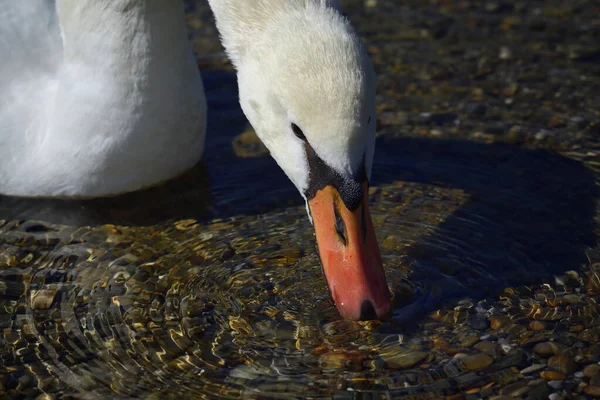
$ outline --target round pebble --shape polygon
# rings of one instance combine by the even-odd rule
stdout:
[[[533,320],[529,325],[529,329],[533,331],[542,331],[546,329],[546,326],[544,322]]]
[[[560,372],[552,371],[544,371],[540,373],[540,377],[547,381],[560,380],[564,380],[566,377],[566,375]]]
[[[543,342],[535,345],[533,349],[534,353],[541,357],[546,358],[550,357],[559,353],[565,347],[553,342]]]
[[[494,359],[488,355],[483,353],[472,355],[462,358],[461,361],[465,367],[469,370],[475,370],[479,369],[484,368],[490,365],[494,362]]]
[[[583,369],[583,373],[586,378],[592,378],[593,376],[600,375],[600,365],[596,364],[591,364],[587,366]]]
[[[494,354],[498,344],[488,341],[485,340],[478,343],[474,346],[474,348],[481,352],[489,354]]]
[[[497,330],[502,328],[512,323],[509,317],[501,315],[493,315],[489,317],[489,319],[490,325],[492,329]]]
[[[557,355],[552,357],[548,361],[548,366],[550,369],[568,374],[574,373],[578,368],[578,364],[574,361],[572,357],[565,355]]]
[[[387,355],[387,356],[382,354],[382,357],[389,368],[396,369],[403,369],[412,367],[417,364],[423,360],[427,357],[429,353],[421,351],[409,351],[402,351],[398,353]]]
[[[548,381],[548,385],[552,388],[556,390],[560,389],[562,386],[562,380],[551,380],[553,381]]]
[[[594,397],[600,397],[600,386],[589,385],[584,388],[584,394]]]
[[[520,373],[525,375],[526,374],[534,373],[546,368],[546,364],[533,364],[528,367],[521,370]]]
[[[582,325],[575,325],[570,327],[570,331],[575,332],[581,332],[585,327]]]
[[[467,348],[472,346],[479,341],[479,338],[476,336],[471,336],[467,336],[467,337],[461,341],[461,346]]]

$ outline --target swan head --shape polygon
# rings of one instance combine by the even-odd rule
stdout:
[[[330,292],[338,310],[344,317],[356,320],[382,318],[389,314],[392,303],[368,206],[368,188],[373,158],[375,139],[375,74],[370,60],[355,33],[344,18],[334,9],[323,7],[308,8],[289,13],[269,25],[236,62],[242,109],[260,138],[276,161],[306,200],[308,213],[314,226],[320,259]]]

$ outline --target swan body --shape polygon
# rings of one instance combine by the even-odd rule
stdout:
[[[0,73],[0,193],[33,196],[99,196],[135,190],[174,177],[197,162],[203,149],[206,106],[200,77],[187,41],[181,1],[173,0],[57,0],[56,4],[39,0],[5,0],[0,10],[0,54],[9,56]],[[259,137],[304,198],[314,226],[323,270],[332,296],[341,315],[353,319],[383,318],[391,309],[390,295],[368,206],[368,189],[375,144],[375,76],[371,62],[349,22],[341,14],[336,0],[209,0],[224,46],[237,71],[241,107]],[[13,45],[20,39],[24,46]]]
[[[18,0],[2,0],[0,8],[0,52],[3,60],[0,64],[0,193],[27,196],[95,197],[133,191],[173,178],[193,166],[202,156],[206,118],[206,107],[202,81],[187,37],[182,3],[178,1],[150,0]]]

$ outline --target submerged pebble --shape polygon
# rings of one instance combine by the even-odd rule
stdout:
[[[493,358],[483,353],[473,355],[464,357],[461,361],[465,367],[469,370],[475,370],[479,369],[484,368],[490,365],[494,362]]]
[[[31,305],[32,309],[37,310],[46,310],[50,308],[54,302],[58,291],[54,289],[45,289],[39,291],[32,296]]]
[[[521,370],[520,373],[526,375],[524,374],[529,374],[534,373],[546,368],[546,364],[533,364],[528,367]]]
[[[544,379],[544,380],[551,381],[563,380],[567,377],[564,373],[553,371],[543,371],[540,373],[540,377]]]
[[[591,364],[587,366],[583,369],[583,373],[586,378],[592,378],[592,377],[600,375],[600,365],[596,364]]]
[[[577,364],[572,357],[565,355],[558,355],[551,357],[548,361],[548,367],[553,370],[561,372],[568,374],[575,372],[578,368]]]
[[[428,352],[416,351],[405,350],[401,350],[394,353],[385,353],[381,355],[386,364],[389,368],[396,369],[403,369],[412,367],[422,361],[428,356]]]

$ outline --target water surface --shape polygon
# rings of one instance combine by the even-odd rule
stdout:
[[[235,77],[224,61],[206,5],[190,9],[190,23],[196,36],[209,104],[209,127],[205,158],[194,170],[164,186],[116,198],[87,201],[30,200],[0,197],[0,390],[13,398],[34,398],[45,393],[52,398],[278,398],[431,397],[469,392],[484,397],[524,381],[531,399],[558,390],[577,394],[577,378],[570,371],[559,390],[518,371],[541,360],[531,347],[554,336],[571,348],[578,369],[598,360],[592,342],[574,331],[598,335],[599,309],[595,273],[600,265],[598,218],[600,147],[594,137],[597,122],[585,92],[600,85],[600,73],[587,66],[588,81],[575,81],[587,59],[553,63],[562,75],[525,57],[507,61],[486,58],[479,47],[509,18],[533,19],[537,12],[515,1],[510,8],[447,6],[438,14],[418,2],[401,7],[381,0],[375,8],[347,1],[347,10],[364,36],[380,74],[379,133],[370,196],[371,210],[395,304],[392,321],[355,323],[341,320],[329,298],[314,247],[313,233],[299,194],[269,156],[237,157],[231,142],[248,127],[238,104]],[[542,22],[580,33],[572,43],[585,46],[588,34],[559,18],[542,13]],[[563,92],[563,84],[572,89],[573,98],[557,97],[548,105],[530,93]],[[530,30],[517,25],[504,39],[518,52],[516,45]],[[562,125],[543,114],[544,107],[567,119]],[[554,31],[533,29],[551,44]],[[586,22],[585,4],[570,11]],[[474,28],[482,37],[458,41]],[[540,82],[535,71],[560,78]],[[535,332],[530,321],[544,321],[544,329]],[[495,323],[499,314],[510,319],[502,328]],[[470,74],[489,63],[487,75]],[[394,31],[398,19],[414,21]],[[521,89],[504,91],[512,82],[519,82]],[[483,342],[491,343],[495,350],[485,352]],[[419,74],[414,71],[421,64],[428,66]],[[593,33],[595,22],[587,16]],[[540,50],[540,57],[554,57]]]

